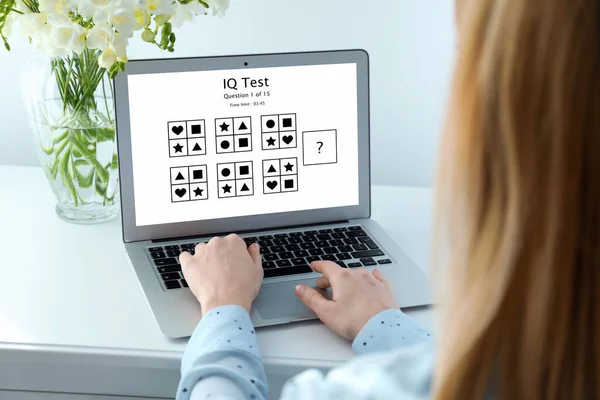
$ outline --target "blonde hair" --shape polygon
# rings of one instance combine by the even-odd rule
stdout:
[[[600,0],[474,0],[463,5],[458,16],[460,46],[449,108],[447,130],[443,138],[437,188],[438,233],[447,251],[440,274],[443,286],[439,303],[443,319],[440,334],[433,397],[438,400],[481,400],[489,390],[495,399],[528,400],[572,399],[600,399],[600,298],[600,232]]]

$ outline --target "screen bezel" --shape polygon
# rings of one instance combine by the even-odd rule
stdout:
[[[157,240],[266,229],[339,221],[371,217],[370,183],[369,66],[368,52],[362,50],[339,50],[333,51],[243,55],[188,58],[177,58],[146,60],[133,60],[128,62],[125,70],[114,78],[115,94],[115,111],[119,165],[122,228],[124,242],[130,242],[146,240]],[[336,64],[341,63],[355,63],[357,67],[357,105],[359,176],[359,205],[258,215],[172,223],[143,226],[136,226],[131,143],[128,86],[128,75],[144,74],[235,69]]]

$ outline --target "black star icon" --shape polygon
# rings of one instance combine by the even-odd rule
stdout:
[[[292,164],[288,162],[287,165],[284,166],[286,170],[286,172],[291,172],[293,170],[293,166]]]
[[[202,196],[203,189],[198,188],[197,187],[194,191],[196,197]]]
[[[226,131],[228,132],[229,125],[224,122],[220,125],[221,131],[222,132]]]
[[[182,153],[183,146],[179,144],[176,144],[178,145],[172,147],[175,149],[175,153]]]
[[[226,185],[222,187],[224,193],[231,193],[231,191],[232,187],[230,185],[226,184]]]
[[[275,139],[271,137],[267,140],[268,146],[274,146],[275,144]]]

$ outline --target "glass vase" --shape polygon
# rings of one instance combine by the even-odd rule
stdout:
[[[118,169],[112,83],[105,70],[98,65],[99,51],[86,50],[80,55],[74,54],[66,58],[49,58],[40,56],[31,61],[21,72],[21,92],[27,115],[34,137],[34,142],[39,160],[57,200],[56,211],[63,219],[78,223],[100,223],[113,219],[119,213],[118,192]]]

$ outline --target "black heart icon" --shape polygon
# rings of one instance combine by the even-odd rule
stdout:
[[[177,136],[178,135],[182,133],[184,129],[183,126],[173,126],[172,128],[173,134],[174,132]]]
[[[268,181],[267,183],[267,187],[271,190],[273,190],[278,186],[278,182],[276,181]]]
[[[187,193],[187,190],[185,188],[175,189],[175,194],[181,198]]]
[[[289,145],[293,140],[294,139],[292,135],[285,135],[287,136],[283,136],[282,139],[284,143]]]

